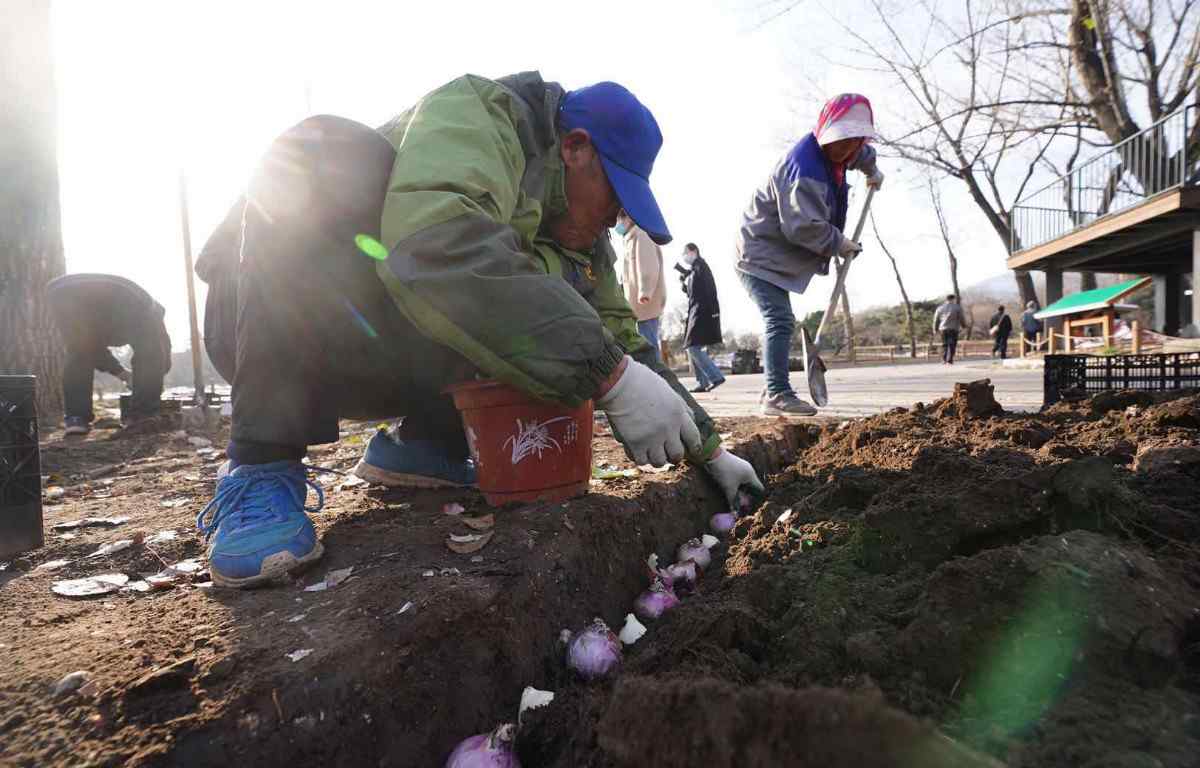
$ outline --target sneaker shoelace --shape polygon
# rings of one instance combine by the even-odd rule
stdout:
[[[271,519],[283,520],[283,516],[270,504],[270,492],[275,485],[283,487],[293,500],[307,512],[317,512],[323,507],[324,499],[322,488],[306,475],[302,486],[288,476],[288,470],[240,476],[230,474],[219,483],[217,492],[214,497],[197,516],[196,525],[208,541],[221,523],[232,515],[236,527]],[[315,507],[305,507],[308,487],[317,492],[318,500]],[[205,517],[211,518],[205,523]]]

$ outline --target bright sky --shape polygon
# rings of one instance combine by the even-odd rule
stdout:
[[[178,200],[179,170],[188,178],[193,249],[197,253],[271,138],[308,113],[334,113],[376,126],[439,85],[466,72],[495,77],[531,68],[571,89],[606,79],[625,84],[655,113],[666,139],[651,180],[676,241],[665,250],[670,265],[688,240],[697,242],[716,274],[726,328],[759,331],[762,323],[735,276],[733,243],[742,211],[781,153],[812,126],[822,102],[817,93],[864,92],[884,114],[890,99],[882,85],[829,64],[849,42],[819,5],[803,6],[763,29],[755,25],[779,0],[610,0],[601,6],[552,0],[440,3],[289,0],[106,0],[56,0],[55,15],[60,104],[60,166],[68,270],[116,273],[138,281],[167,307],[167,322],[176,350],[188,347],[187,310]],[[875,206],[877,219],[914,299],[944,294],[950,282],[932,210],[915,169],[891,165]],[[947,186],[945,196],[960,257],[960,283],[965,286],[1003,271],[1003,248],[960,186]],[[867,235],[868,251],[851,272],[848,285],[855,308],[899,302],[899,295],[887,261]],[[793,301],[798,313],[824,308],[833,280],[825,278]]]

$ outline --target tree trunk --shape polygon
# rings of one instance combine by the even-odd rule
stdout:
[[[1097,288],[1097,280],[1095,272],[1080,272],[1081,282],[1081,291],[1093,290]]]
[[[1013,275],[1021,298],[1022,310],[1031,300],[1040,308],[1041,305],[1036,293],[1034,282],[1030,273],[1023,271],[1014,271]]]
[[[856,363],[855,333],[852,315],[848,301],[848,295],[843,285],[841,297],[842,314],[847,347],[847,360],[851,363]]]
[[[0,128],[0,374],[36,374],[40,415],[55,419],[62,411],[61,381],[63,360],[54,325],[45,296],[44,284],[65,272],[61,227],[57,159],[56,93],[51,45],[50,0],[8,0],[0,33]]]

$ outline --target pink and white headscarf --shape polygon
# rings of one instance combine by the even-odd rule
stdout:
[[[869,100],[860,94],[846,93],[830,99],[823,107],[813,132],[820,146],[824,146],[837,141],[850,138],[863,138],[869,141],[876,137],[873,121],[873,112]]]

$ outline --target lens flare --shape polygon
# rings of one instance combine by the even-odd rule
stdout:
[[[384,245],[370,235],[364,234],[357,234],[354,239],[356,246],[366,255],[378,261],[386,261],[388,252]]]

